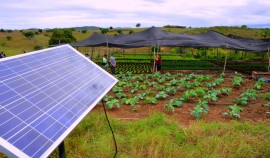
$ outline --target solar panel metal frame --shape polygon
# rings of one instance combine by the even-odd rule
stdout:
[[[113,80],[113,83],[104,90],[104,91],[91,105],[87,106],[87,108],[76,120],[72,125],[68,127],[62,135],[56,139],[56,141],[40,156],[43,157],[48,157],[52,152],[65,138],[79,123],[95,106],[109,91],[118,81],[118,80],[111,75],[109,73],[98,66],[95,63],[88,59],[83,55],[75,49],[69,45],[64,45],[56,47],[41,50],[29,53],[19,55],[6,58],[0,60],[0,64],[3,61],[10,60],[21,57],[31,55],[36,55],[34,54],[45,52],[45,51],[56,50],[60,48],[66,47],[70,49],[79,55],[90,63],[95,65],[97,67],[94,68],[97,68],[104,73]],[[25,154],[25,153],[14,146],[1,137],[0,138],[0,152],[2,152],[8,156],[13,157],[29,157],[29,155]],[[3,108],[1,104],[0,106],[0,110]],[[0,83],[4,81],[0,80]],[[69,95],[65,98],[70,97]],[[62,99],[61,102],[63,101]]]

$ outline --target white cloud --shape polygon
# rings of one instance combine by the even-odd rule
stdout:
[[[135,27],[136,23],[140,22],[142,27],[157,26],[161,26],[169,24],[197,27],[220,25],[226,26],[231,25],[240,25],[244,24],[249,25],[257,25],[269,23],[270,19],[270,1],[268,0],[218,0],[191,0],[187,1],[179,0],[135,0],[131,1],[123,0],[71,0],[67,1],[63,0],[48,0],[44,1],[32,0],[2,0],[0,16],[1,17],[0,26],[6,29],[20,29],[32,27],[48,28],[49,27],[61,27],[84,26],[91,25],[103,27],[107,27],[111,26],[118,27]]]

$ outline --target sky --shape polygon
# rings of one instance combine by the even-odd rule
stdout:
[[[253,28],[270,28],[270,0],[1,0],[0,15],[0,28],[7,29],[18,29],[39,28],[43,29],[48,28],[61,28],[87,26],[94,26],[106,28],[112,26],[113,28],[120,27],[135,27],[137,23],[141,23],[141,27],[150,27],[152,26],[161,27],[165,25],[176,25],[190,27],[202,27],[225,26],[239,26],[246,25]]]

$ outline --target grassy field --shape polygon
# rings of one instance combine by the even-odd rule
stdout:
[[[122,158],[126,157],[133,158],[145,158],[176,157],[231,157],[239,158],[240,157],[246,158],[253,157],[270,157],[270,127],[265,124],[260,124],[254,125],[247,123],[240,123],[236,121],[232,121],[231,123],[223,123],[215,122],[207,123],[203,121],[199,121],[187,128],[184,128],[173,119],[160,113],[155,113],[149,117],[149,118],[137,121],[127,122],[116,120],[110,117],[110,120],[116,137],[118,148],[118,152],[117,157]],[[113,157],[114,153],[114,146],[111,133],[105,118],[104,113],[96,112],[91,112],[75,129],[65,140],[66,151],[67,157],[81,157],[102,158]],[[51,156],[53,158],[59,157],[57,149]]]

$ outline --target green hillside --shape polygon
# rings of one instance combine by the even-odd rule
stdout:
[[[37,35],[35,35],[33,39],[29,39],[24,36],[22,32],[27,32],[31,31],[33,32],[37,32],[37,30],[17,30],[11,31],[0,32],[0,51],[4,51],[7,56],[17,55],[22,53],[32,51],[38,48],[48,48],[48,42],[52,34],[52,32],[44,30]],[[220,27],[198,28],[160,28],[160,29],[175,33],[198,34],[210,30],[214,30],[221,33],[226,35],[231,34],[244,37],[253,38],[262,38],[261,34],[264,29],[246,28],[236,27],[232,27],[218,26]],[[99,28],[95,30],[91,29],[84,33],[80,30],[76,30],[72,32],[77,41],[80,41],[90,36],[94,32],[100,32]],[[130,30],[138,32],[143,30],[147,28],[129,28],[125,29],[121,28],[123,34],[128,34]],[[108,35],[116,35],[118,34],[117,30],[121,29],[116,28],[116,29],[109,30]],[[8,40],[8,36],[12,37]]]

